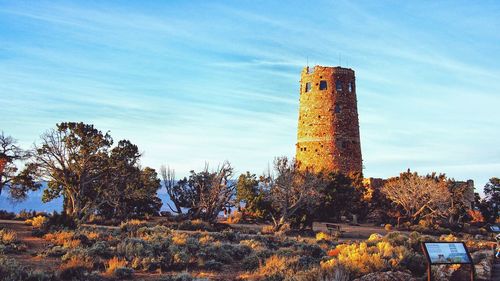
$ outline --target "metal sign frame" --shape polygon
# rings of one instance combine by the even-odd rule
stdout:
[[[428,281],[431,281],[431,266],[434,265],[451,265],[455,264],[466,265],[470,265],[470,280],[473,281],[474,279],[475,268],[474,267],[474,263],[469,251],[465,243],[463,242],[454,242],[440,241],[438,242],[422,242],[421,245],[422,250],[426,258],[427,262],[427,269]],[[432,262],[429,254],[427,250],[426,244],[432,244],[430,243],[437,244],[462,244],[466,254],[470,262]]]

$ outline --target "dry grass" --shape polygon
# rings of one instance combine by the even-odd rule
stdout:
[[[484,222],[484,218],[482,214],[479,210],[468,210],[468,215],[472,218],[471,223],[480,223]]]
[[[204,235],[199,238],[199,243],[202,245],[208,245],[214,242],[215,241],[213,237],[209,235]]]
[[[271,225],[266,225],[268,226],[264,226],[261,231],[264,234],[273,234],[274,232],[274,227]]]
[[[264,266],[260,267],[257,271],[256,274],[260,276],[271,276],[281,274],[285,272],[287,268],[286,263],[287,265],[287,260],[285,257],[281,257],[276,255],[273,255],[266,260]]]
[[[60,231],[53,233],[49,233],[43,236],[44,239],[56,245],[62,246],[66,243],[71,243],[68,241],[73,240],[74,234],[74,232],[70,231]]]
[[[64,270],[66,269],[82,267],[88,269],[88,270],[92,270],[93,268],[93,264],[92,260],[88,259],[82,259],[78,257],[74,256],[75,257],[72,257],[60,266],[60,270]]]
[[[89,232],[85,234],[88,239],[91,240],[98,240],[100,238],[100,234],[98,232],[94,232],[93,231]]]
[[[323,232],[318,232],[316,235],[316,241],[330,241],[334,239],[328,234]]]
[[[243,216],[242,212],[234,211],[227,219],[227,223],[232,224],[236,224],[240,222],[242,220]]]
[[[107,261],[106,265],[106,269],[104,274],[107,276],[112,276],[117,268],[126,267],[127,265],[127,261],[125,260],[119,259],[118,257],[114,257]]]
[[[185,245],[188,237],[189,236],[185,233],[173,233],[172,238],[172,242],[176,245]]]
[[[27,219],[25,222],[25,223],[34,227],[34,228],[38,228],[38,229],[45,225],[45,223],[49,220],[44,216],[36,216],[31,219]]]
[[[4,230],[0,230],[0,241],[4,244],[10,244],[15,243],[19,240],[17,240],[17,235],[14,231],[6,229],[2,229]]]
[[[69,249],[73,249],[80,246],[82,241],[74,239],[71,239],[69,240],[64,241],[63,246],[65,248]]]

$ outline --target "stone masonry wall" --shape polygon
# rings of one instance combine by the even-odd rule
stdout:
[[[298,131],[296,150],[296,158],[300,169],[311,169],[315,172],[327,172],[337,171],[347,174],[356,172],[362,174],[362,163],[357,105],[354,70],[345,68],[316,66],[312,68],[306,67],[302,70],[300,85],[300,99]]]

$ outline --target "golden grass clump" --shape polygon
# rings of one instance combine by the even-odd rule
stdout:
[[[242,212],[234,211],[227,219],[227,223],[231,224],[235,224],[239,223],[242,219],[243,218],[243,214]]]
[[[286,263],[287,265],[287,260],[285,257],[281,257],[277,255],[273,255],[267,259],[266,260],[264,265],[258,268],[256,274],[260,276],[270,276],[277,275],[281,274],[285,272],[287,268]]]
[[[250,247],[252,250],[257,251],[261,251],[266,249],[266,245],[263,242],[252,239],[248,239],[250,240],[242,240],[241,239],[240,244],[243,245]]]
[[[209,235],[204,235],[199,238],[199,244],[204,245],[209,245],[213,243],[215,242],[213,241],[215,241],[213,237]]]
[[[316,233],[316,240],[317,242],[322,241],[331,241],[332,239],[332,237],[327,233],[323,232],[320,232]]]
[[[266,225],[268,226],[264,226],[261,231],[264,234],[273,234],[274,232],[274,227],[271,225]]]
[[[185,233],[173,233],[172,236],[172,242],[176,245],[185,245],[188,237],[189,236]]]
[[[376,241],[382,239],[382,235],[381,235],[377,233],[374,233],[370,235],[368,239],[368,241]]]
[[[448,234],[450,235],[444,235],[440,236],[439,240],[441,241],[450,242],[455,242],[459,240],[459,239],[452,234]]]
[[[100,234],[97,232],[91,231],[85,234],[85,236],[90,240],[98,240],[100,238]]]
[[[381,241],[371,246],[364,242],[347,245],[347,244],[338,245],[335,249],[328,253],[333,258],[327,261],[321,263],[321,267],[327,271],[339,266],[343,267],[356,276],[360,276],[374,272],[377,272],[392,268],[396,268],[404,257],[409,254],[409,250],[403,246],[394,246],[386,241]]]
[[[71,231],[57,231],[59,232],[49,233],[43,236],[44,239],[56,245],[62,246],[69,241],[72,240],[75,234]]]
[[[123,259],[124,260],[117,258],[119,257],[114,257],[107,261],[105,268],[106,267],[105,273],[104,274],[108,276],[112,276],[114,274],[115,270],[119,268],[126,267],[127,263],[127,261]]]
[[[326,261],[321,263],[321,267],[326,270],[329,270],[338,266],[342,265],[346,267],[349,271],[354,272],[360,275],[364,275],[376,271],[380,271],[386,267],[384,261],[379,254],[370,254],[367,250],[366,243],[362,243],[358,246],[357,244],[347,245],[341,245],[337,246],[338,250],[337,258]]]
[[[60,266],[60,270],[64,270],[72,268],[77,268],[81,267],[90,270],[94,269],[93,268],[93,261],[89,258],[87,258],[83,259],[79,257],[74,256],[62,264]]]
[[[77,239],[72,239],[64,241],[63,245],[63,248],[72,249],[79,247],[81,245],[81,241]]]
[[[47,217],[39,215],[39,216],[34,217],[25,221],[25,224],[33,226],[35,228],[39,229],[44,226],[47,222],[48,221]]]
[[[3,244],[12,244],[17,242],[17,235],[14,231],[6,229],[2,229],[1,231],[0,229],[0,240],[2,243]]]

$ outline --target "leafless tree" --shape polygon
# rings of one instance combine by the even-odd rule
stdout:
[[[165,187],[170,200],[174,204],[175,210],[168,202],[167,205],[171,211],[178,214],[182,214],[182,211],[180,199],[179,186],[175,178],[175,170],[170,168],[171,167],[162,165],[160,169],[160,172],[163,180],[163,184]]]
[[[233,198],[235,194],[236,183],[233,177],[233,168],[229,162],[225,161],[222,165],[218,166],[216,170],[211,171],[206,163],[204,169],[200,172],[191,171],[189,177],[180,180],[176,182],[173,178],[173,173],[166,168],[164,170],[164,182],[166,179],[166,185],[171,187],[172,196],[178,204],[179,208],[184,208],[188,209],[187,215],[191,218],[197,218],[211,222],[215,222],[219,213],[225,209],[233,206]]]
[[[212,172],[209,172],[209,166],[207,163],[201,175],[208,175],[208,181],[199,181],[198,189],[199,193],[198,197],[199,199],[198,203],[194,210],[193,216],[203,218],[211,222],[215,221],[219,213],[226,208],[231,207],[231,201],[235,191],[235,182],[233,179],[234,174],[231,165],[227,160],[222,165],[218,166],[216,170]]]
[[[404,211],[404,215],[413,222],[423,219],[432,219],[440,217],[447,217],[449,214],[450,199],[451,195],[448,189],[447,181],[441,177],[424,176],[420,176],[415,172],[413,173],[409,172],[401,173],[399,177],[388,179],[381,191],[390,200]]]
[[[274,230],[279,231],[300,208],[311,206],[318,202],[321,196],[320,190],[325,187],[326,183],[321,176],[305,171],[301,171],[297,170],[294,160],[290,161],[287,157],[277,157],[274,162],[274,168],[275,176],[269,173],[261,178],[261,182],[267,186],[269,199],[275,211],[271,213]]]

